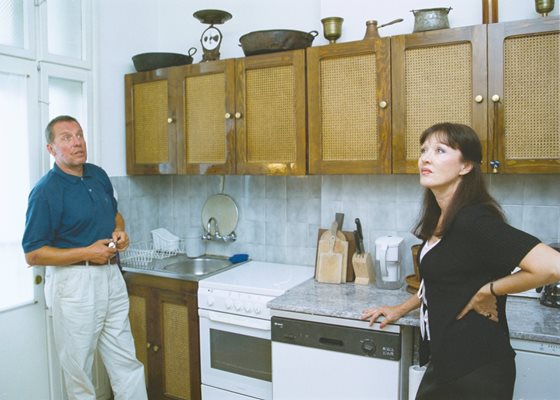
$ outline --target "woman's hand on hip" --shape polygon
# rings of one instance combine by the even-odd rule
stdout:
[[[483,316],[495,322],[498,322],[497,300],[495,296],[491,294],[490,288],[490,284],[485,284],[470,300],[457,317],[457,319],[462,319],[469,311],[474,311]]]

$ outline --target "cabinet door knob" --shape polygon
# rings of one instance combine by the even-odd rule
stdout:
[[[148,349],[152,348],[151,347],[151,343],[149,342],[147,342],[146,347]]]
[[[173,123],[174,119],[173,121],[173,118],[169,117],[167,120],[167,121],[169,124]]]
[[[385,109],[388,105],[389,104],[385,101],[383,100],[379,102],[379,107],[383,109]]]
[[[477,103],[481,103],[483,100],[483,96],[481,95],[477,95],[475,98],[475,102]]]
[[[237,112],[236,111],[235,116],[236,119],[240,119],[242,116],[243,115],[239,112]]]
[[[232,117],[230,113],[225,113],[225,119],[230,119]]]
[[[159,348],[159,347],[160,346],[154,345],[152,349],[154,352],[158,352]]]
[[[500,101],[500,96],[496,94],[494,94],[491,99],[493,99],[491,100],[495,103]]]

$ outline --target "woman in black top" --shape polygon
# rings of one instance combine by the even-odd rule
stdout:
[[[417,399],[511,399],[515,380],[515,354],[510,345],[505,306],[507,293],[520,292],[560,280],[560,253],[541,243],[538,239],[507,224],[499,206],[488,192],[481,172],[482,150],[478,136],[469,126],[442,122],[429,128],[420,136],[421,154],[418,162],[421,185],[426,188],[422,214],[414,232],[424,243],[421,251],[420,273],[422,281],[419,293],[400,305],[363,310],[363,318],[373,324],[380,316],[384,316],[381,326],[394,322],[411,310],[421,307],[421,330],[423,339],[421,347],[421,363],[425,364],[429,353],[429,364],[417,393]],[[521,271],[510,274],[517,265]]]

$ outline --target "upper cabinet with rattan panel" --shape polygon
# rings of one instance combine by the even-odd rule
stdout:
[[[305,50],[297,50],[279,53],[189,65],[174,70],[173,77],[178,83],[180,94],[178,104],[177,124],[179,128],[178,141],[178,172],[189,174],[234,174],[305,175],[306,169]]]
[[[306,171],[306,109],[305,50],[297,50],[236,59],[236,106],[234,115],[236,128],[237,174],[296,175],[304,175]]]
[[[498,173],[560,173],[560,17],[548,17],[531,20],[488,25],[488,37],[489,49],[488,64],[489,76],[488,129],[491,148],[489,157]]]
[[[235,121],[231,116],[235,107],[235,63],[232,59],[183,66],[175,70],[173,76],[179,88],[179,95],[177,101],[178,151],[178,172],[185,174],[235,174]]]
[[[168,78],[171,69],[160,69],[152,71],[125,75],[126,133],[127,175],[155,174],[171,174],[177,172],[176,163],[176,135],[175,112],[173,106],[175,93],[174,86]]]
[[[486,128],[487,124],[486,103],[487,82],[486,65],[486,24],[476,26],[432,31],[392,37],[391,42],[393,107],[392,122],[392,141],[393,173],[417,173],[417,162],[420,150],[419,137],[423,130],[438,122],[454,122],[470,125],[477,131],[486,153]]]
[[[391,124],[391,95],[390,38],[367,40],[307,48],[308,112],[308,153],[310,174],[352,174],[389,173],[391,164],[390,142]]]

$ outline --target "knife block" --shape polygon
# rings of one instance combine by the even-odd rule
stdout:
[[[374,273],[373,262],[370,253],[367,252],[362,254],[355,253],[352,257],[352,262],[353,268],[355,275],[355,283],[357,284],[368,285],[374,282],[375,278]]]

